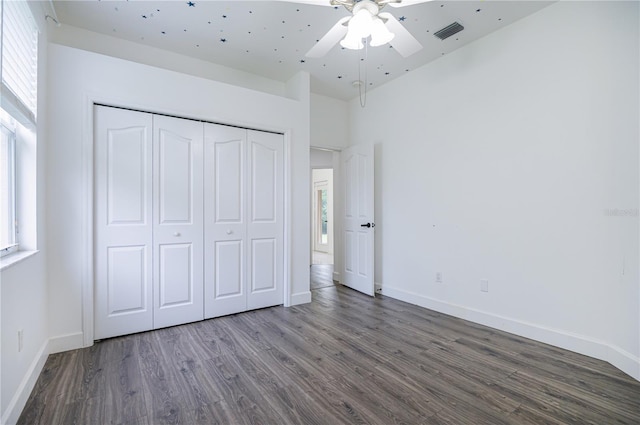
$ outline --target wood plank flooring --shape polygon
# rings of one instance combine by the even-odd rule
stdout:
[[[334,265],[317,264],[313,264],[311,267],[311,276],[310,289],[313,290],[328,287],[334,286],[333,277]]]
[[[640,383],[604,362],[381,296],[373,299],[338,285],[313,290],[313,303],[286,309],[275,307],[166,329],[105,340],[85,349],[50,355],[20,418],[19,424],[344,424],[525,424],[640,424]]]

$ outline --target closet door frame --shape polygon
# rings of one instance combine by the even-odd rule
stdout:
[[[61,349],[65,349],[69,345],[87,347],[92,346],[94,342],[95,261],[94,242],[94,187],[95,181],[94,106],[105,106],[184,118],[211,122],[205,117],[181,116],[174,110],[162,110],[153,105],[129,104],[123,103],[119,100],[93,94],[87,92],[84,99],[82,138],[83,191],[82,238],[84,242],[81,274],[82,278],[82,332],[70,336],[69,340],[64,342],[64,346],[60,344]],[[253,127],[262,131],[278,133],[283,134],[284,152],[284,222],[283,295],[285,308],[291,306],[292,295],[291,291],[292,225],[291,215],[293,206],[291,199],[291,140],[292,128],[268,128],[260,129],[260,124]],[[219,124],[248,128],[252,127],[249,122],[222,122],[218,121]],[[56,350],[57,345],[53,344],[52,349]]]

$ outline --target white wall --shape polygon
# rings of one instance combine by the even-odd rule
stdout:
[[[19,191],[22,196],[19,200],[21,224],[20,240],[26,250],[40,250],[31,256],[2,270],[0,279],[0,424],[12,424],[17,420],[46,359],[48,352],[48,323],[46,253],[45,205],[46,201],[45,185],[47,133],[46,108],[47,85],[46,72],[41,71],[38,76],[38,129],[36,134],[20,131],[26,139],[22,141],[21,159],[22,170],[19,171]],[[44,14],[37,13],[36,18],[42,29],[39,39],[39,65],[46,69],[47,59],[46,27],[44,23]],[[18,352],[18,330],[23,330],[23,350]],[[39,8],[34,7],[35,14]]]
[[[312,169],[327,168],[333,168],[333,151],[316,149],[312,148],[310,151],[310,165]]]
[[[92,316],[83,313],[83,302],[87,303],[87,288],[91,288],[91,275],[86,266],[93,260],[87,255],[91,247],[91,223],[87,221],[91,204],[91,100],[128,107],[261,129],[286,132],[290,138],[291,180],[291,239],[292,263],[287,266],[291,269],[292,303],[310,302],[308,261],[309,231],[309,75],[299,73],[286,88],[287,95],[297,100],[232,86],[222,83],[50,43],[48,73],[50,90],[49,107],[50,136],[47,174],[49,187],[48,218],[50,256],[48,265],[49,279],[49,315],[52,352],[73,348],[89,343],[86,339]]]
[[[261,76],[183,55],[153,47],[63,24],[61,27],[52,27],[50,42],[115,57],[209,79],[234,85],[277,95],[284,95],[286,88],[286,83],[269,79]]]
[[[369,93],[365,110],[354,100],[350,105],[352,143],[374,143],[376,156],[376,277],[385,294],[609,361],[640,380],[640,292],[638,275],[639,139],[639,4],[635,2],[559,2]],[[489,279],[489,293],[480,292],[480,279]],[[434,282],[437,271],[443,274],[443,284]],[[388,119],[370,120],[371,115]]]
[[[349,136],[349,104],[344,101],[316,94],[311,94],[311,145],[315,147],[321,147],[339,150],[348,146]]]

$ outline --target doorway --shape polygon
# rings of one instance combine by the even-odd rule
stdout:
[[[311,289],[316,289],[333,286],[334,256],[334,237],[333,233],[334,223],[333,188],[333,169],[312,169],[312,200],[311,204],[312,218],[311,229],[312,227],[312,255],[311,278]]]
[[[313,169],[312,173],[313,189],[312,210],[313,255],[312,264],[329,265],[333,265],[334,246],[333,239],[334,218],[333,215],[333,169]]]
[[[335,245],[334,234],[335,230],[334,211],[334,152],[329,150],[311,148],[311,195],[310,200],[311,256],[310,260],[311,290],[334,286],[334,275]]]

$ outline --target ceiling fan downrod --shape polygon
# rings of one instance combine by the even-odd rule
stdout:
[[[330,0],[330,4],[333,6],[344,6],[349,12],[353,12],[354,7],[359,3],[366,2],[371,2],[376,4],[378,8],[378,12],[388,4],[393,3],[398,4],[402,2],[402,0]]]

